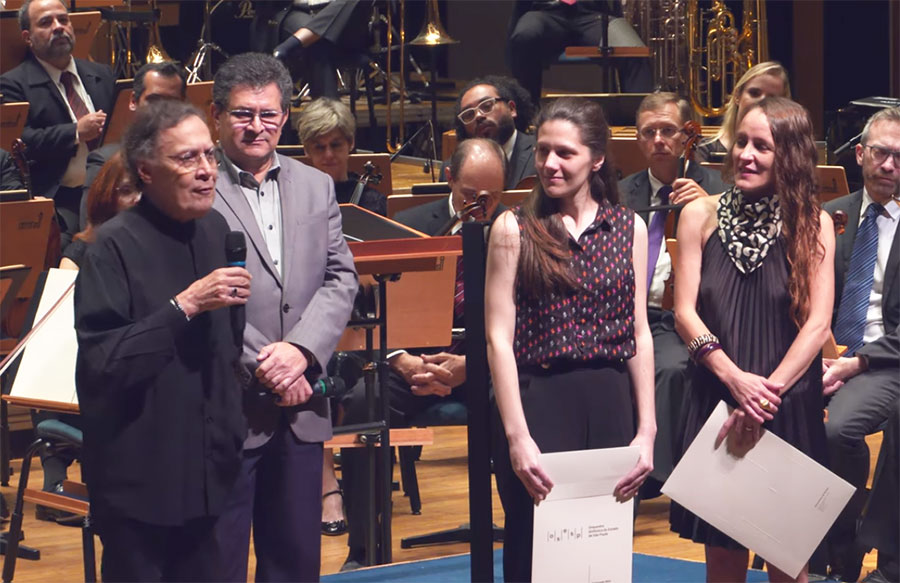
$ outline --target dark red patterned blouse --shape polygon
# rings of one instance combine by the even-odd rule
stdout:
[[[621,360],[631,358],[635,352],[634,327],[634,273],[632,261],[634,214],[629,208],[602,203],[594,221],[581,235],[577,241],[570,236],[571,266],[577,277],[578,289],[566,294],[552,294],[537,301],[527,297],[516,284],[516,322],[514,352],[518,365],[533,365],[561,361]],[[525,237],[520,208],[515,213],[519,224],[520,236]]]

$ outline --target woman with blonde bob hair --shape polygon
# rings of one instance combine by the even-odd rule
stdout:
[[[756,444],[765,428],[820,463],[826,462],[827,449],[824,423],[821,349],[830,329],[834,284],[834,236],[832,220],[818,203],[815,174],[816,152],[809,113],[800,105],[782,97],[770,97],[749,106],[740,118],[725,169],[733,175],[734,187],[723,194],[695,200],[683,208],[678,231],[679,262],[675,293],[676,328],[692,356],[688,371],[692,389],[686,408],[683,454],[721,399],[734,409],[718,435],[732,454],[740,457]],[[747,549],[673,501],[670,518],[671,528],[680,536],[706,545],[707,581],[745,581],[748,561]],[[794,581],[770,563],[768,569],[770,581]],[[795,580],[808,581],[806,567]]]
[[[717,155],[724,155],[730,150],[737,127],[737,123],[749,106],[766,97],[784,97],[790,99],[791,95],[790,83],[788,73],[780,63],[773,61],[766,61],[753,66],[740,78],[734,88],[731,98],[726,106],[719,132],[712,138],[700,146],[698,150],[698,157],[703,160],[709,160],[710,154]]]

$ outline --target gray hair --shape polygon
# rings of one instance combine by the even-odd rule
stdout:
[[[900,107],[891,107],[882,109],[877,112],[868,119],[861,134],[861,144],[866,145],[868,140],[870,130],[873,125],[880,122],[891,122],[900,124]]]
[[[273,84],[277,86],[281,94],[281,104],[283,112],[289,110],[293,84],[289,73],[283,64],[273,56],[260,53],[243,53],[230,58],[219,68],[214,77],[213,94],[213,104],[220,110],[226,110],[232,92],[236,87],[245,86],[257,89]]]
[[[34,0],[25,0],[18,10],[17,17],[20,28],[23,31],[29,31],[31,24],[29,10],[31,4]],[[67,2],[64,0],[58,0],[68,12],[69,8]]]
[[[205,116],[191,103],[174,100],[159,100],[150,102],[144,107],[138,109],[132,123],[127,130],[122,140],[124,156],[129,170],[135,178],[139,186],[143,185],[138,170],[139,163],[153,158],[158,148],[158,138],[161,133],[178,125],[187,118],[196,116],[206,124]]]
[[[303,144],[327,134],[337,128],[349,142],[353,142],[356,129],[356,123],[348,107],[341,101],[323,97],[314,100],[303,109],[298,126],[299,142]]]

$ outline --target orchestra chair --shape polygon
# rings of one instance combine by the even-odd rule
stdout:
[[[83,484],[66,480],[63,484],[63,493],[57,493],[27,488],[33,457],[42,451],[63,452],[80,454],[83,444],[83,436],[82,431],[55,419],[41,421],[35,428],[36,439],[28,448],[23,458],[15,503],[7,536],[7,545],[2,577],[5,583],[13,579],[22,530],[24,501],[31,502],[78,515],[84,517],[82,525],[82,535],[84,578],[86,582],[93,582],[97,580],[93,531],[90,515],[90,507],[87,489]],[[35,559],[40,558],[39,551]]]

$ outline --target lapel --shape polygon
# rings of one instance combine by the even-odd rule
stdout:
[[[292,259],[292,249],[303,249],[303,242],[294,240],[296,236],[300,236],[302,229],[294,228],[293,219],[303,215],[298,208],[297,197],[303,195],[306,190],[294,185],[294,178],[289,160],[278,155],[280,168],[278,175],[278,182],[281,205],[282,229],[282,282],[287,282],[292,274],[294,263]]]
[[[894,287],[899,284],[900,276],[900,246],[900,226],[895,231],[887,263],[885,268],[884,285],[882,300],[884,302],[890,297]]]
[[[45,87],[44,91],[47,91],[66,117],[69,118],[68,107],[59,91],[46,71],[33,55],[29,51],[28,58],[22,64],[26,66],[29,87]]]
[[[525,134],[518,132],[510,160],[507,174],[506,187],[509,189],[513,188],[528,174],[525,166],[529,160],[531,151],[533,148],[533,141]]]
[[[848,220],[843,237],[843,244],[840,250],[845,269],[849,267],[853,247],[859,224],[862,201],[862,189],[851,194],[846,211],[848,216]]]
[[[252,245],[266,269],[277,283],[281,287],[282,281],[274,264],[251,208],[240,186],[233,181],[231,175],[222,163],[220,165],[216,189],[223,202],[234,215],[249,238]],[[282,189],[281,196],[283,206],[285,199],[284,192]],[[283,238],[286,237],[283,224]],[[282,215],[285,216],[284,207]]]
[[[633,209],[641,209],[649,206],[651,199],[651,189],[648,170],[644,170],[637,174],[631,184],[630,191],[625,193],[627,206]],[[638,213],[647,224],[649,224],[649,212]]]
[[[423,231],[430,235],[435,233],[446,224],[450,217],[449,204],[446,198],[436,201],[431,209],[429,209],[431,213],[427,220],[426,227]]]

